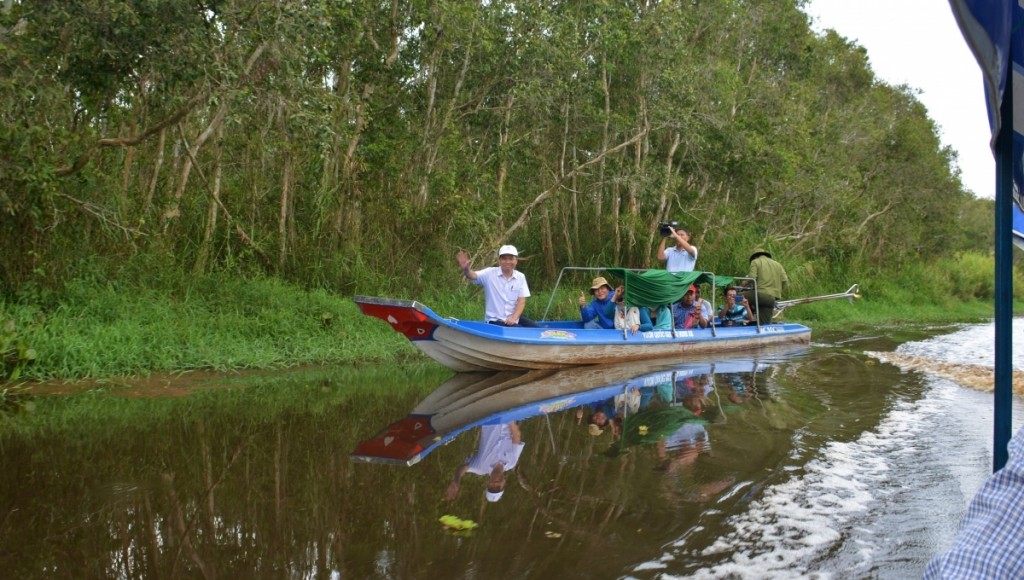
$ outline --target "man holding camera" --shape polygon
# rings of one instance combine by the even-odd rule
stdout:
[[[658,260],[666,263],[665,269],[670,272],[694,272],[698,249],[689,243],[690,235],[685,229],[675,227],[675,222],[667,224],[661,224],[661,231],[663,236],[658,249]],[[666,243],[669,237],[675,239],[675,246],[666,249]]]

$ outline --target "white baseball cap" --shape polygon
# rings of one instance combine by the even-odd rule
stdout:
[[[504,245],[499,248],[498,253],[499,257],[503,255],[509,255],[518,256],[518,251],[515,246],[511,245]]]

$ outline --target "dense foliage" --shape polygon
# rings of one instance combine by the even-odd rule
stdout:
[[[992,228],[985,204],[962,189],[952,150],[941,146],[935,126],[911,89],[877,82],[863,50],[833,33],[814,35],[798,0],[466,2],[423,0],[336,2],[321,0],[82,0],[75,2],[6,0],[0,9],[0,240],[2,293],[11,298],[57,291],[70,279],[146,278],[213,272],[281,277],[305,286],[349,292],[414,292],[456,283],[450,265],[456,248],[469,248],[482,266],[500,242],[516,243],[533,260],[524,264],[536,285],[553,279],[562,264],[653,266],[657,221],[675,218],[693,230],[704,270],[742,272],[750,247],[766,243],[805,279],[852,280],[962,250],[982,250]]]

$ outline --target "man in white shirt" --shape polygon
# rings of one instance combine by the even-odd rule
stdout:
[[[668,237],[662,237],[658,250],[658,260],[666,262],[666,270],[670,272],[690,272],[694,271],[698,251],[697,247],[693,246],[689,243],[690,235],[684,228],[675,229],[671,226],[666,226],[671,233],[671,237],[675,240],[675,247],[665,249]]]
[[[490,267],[477,271],[472,270],[468,253],[460,250],[456,257],[464,276],[475,284],[483,287],[485,296],[485,321],[496,325],[534,327],[538,326],[535,322],[522,316],[527,297],[531,296],[525,275],[515,269],[518,261],[518,251],[513,245],[503,245],[498,251],[499,267]]]
[[[488,478],[485,495],[489,502],[495,502],[501,499],[506,483],[505,472],[514,469],[526,444],[522,442],[519,427],[514,421],[506,424],[486,425],[481,427],[480,441],[476,455],[470,457],[456,470],[453,480],[446,491],[446,498],[450,501],[457,497],[462,477],[468,472]]]

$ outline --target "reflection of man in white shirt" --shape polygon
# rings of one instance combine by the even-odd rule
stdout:
[[[657,453],[660,461],[659,469],[665,472],[667,476],[661,481],[665,491],[672,498],[692,503],[706,503],[733,485],[735,478],[730,476],[723,479],[695,484],[691,481],[681,487],[682,476],[692,473],[699,455],[710,452],[711,447],[707,432],[703,424],[695,423],[686,423],[674,433],[659,441],[657,445]]]
[[[658,250],[658,260],[666,262],[666,270],[670,272],[694,272],[698,249],[689,243],[690,237],[689,233],[683,229],[674,229],[670,226],[667,226],[672,233],[672,237],[675,241],[675,247],[666,249],[667,236],[662,238]]]
[[[710,443],[706,429],[704,425],[699,423],[686,423],[665,439],[665,450],[669,451],[682,448],[688,446],[695,448],[699,452],[710,452]]]
[[[505,472],[513,469],[516,465],[525,445],[521,440],[520,428],[514,421],[507,424],[489,425],[482,426],[477,454],[469,457],[466,462],[457,469],[453,480],[449,486],[446,495],[447,500],[454,500],[458,493],[462,477],[468,472],[487,477],[486,497],[488,501],[495,502],[501,498],[506,484]]]
[[[693,465],[700,454],[710,452],[710,443],[707,432],[703,424],[694,422],[687,422],[672,434],[659,440],[656,445],[656,451],[661,467],[670,473],[676,473]]]

